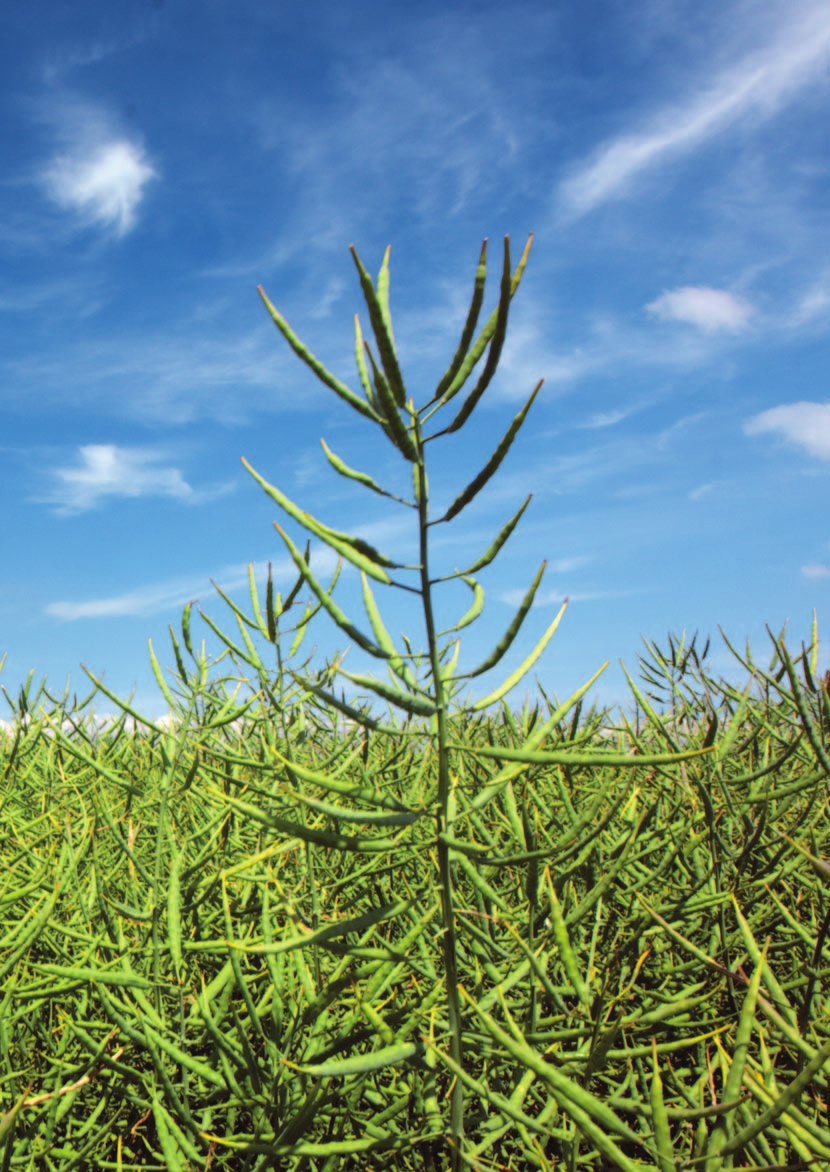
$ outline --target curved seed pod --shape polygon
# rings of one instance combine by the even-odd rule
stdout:
[[[377,395],[383,414],[388,436],[408,461],[414,462],[417,458],[417,451],[402,419],[385,377],[377,366],[368,343],[364,343],[365,351],[369,358],[372,370]]]
[[[278,617],[285,613],[293,604],[302,586],[304,580],[301,574],[297,580],[284,601],[277,607]],[[339,562],[333,576],[332,581],[329,587],[329,593],[333,590],[339,577],[341,566]],[[303,556],[306,565],[310,564],[310,541],[307,541]]]
[[[739,1132],[731,1137],[718,1151],[718,1157],[722,1158],[742,1150],[754,1137],[762,1133],[792,1105],[797,1102],[803,1092],[830,1058],[830,1040],[824,1043],[795,1079],[763,1113],[755,1118]]]
[[[475,279],[473,295],[465,324],[457,350],[447,371],[439,382],[434,395],[434,399],[439,399],[453,381],[469,349],[478,319],[484,295],[486,276],[486,259],[487,241],[485,237],[482,246]]]
[[[200,616],[203,620],[228,648],[234,656],[254,667],[258,666],[251,660],[246,652],[227,635],[221,629],[206,613],[200,610]]]
[[[498,306],[492,313],[463,362],[452,382],[442,396],[441,403],[444,404],[454,397],[463,386],[475,366],[481,357],[495,331],[499,313]],[[511,297],[515,294],[520,282],[528,259],[533,237],[530,233],[522,256],[511,281],[510,293]]]
[[[190,616],[193,603],[189,601],[184,607],[182,619],[182,632],[184,644],[187,651],[192,656],[193,652],[190,629]]]
[[[494,541],[482,556],[463,572],[465,574],[475,574],[493,561],[513,532],[532,498],[532,494],[529,494],[517,512],[507,523],[499,533]]]
[[[547,561],[543,561],[521,604],[501,640],[487,658],[473,670],[464,674],[464,678],[471,679],[486,672],[497,664],[511,646],[533,604],[537,590],[547,565]]]
[[[296,547],[288,536],[275,522],[274,525],[285,543],[296,566],[326,611],[339,627],[358,643],[362,648],[375,657],[384,659],[388,658],[386,652],[354,626],[331,597],[330,592],[325,591],[304,561]]]
[[[497,318],[485,365],[477,382],[450,425],[446,429],[447,434],[457,431],[467,420],[489,385],[498,365],[506,334],[508,315],[511,298],[511,283],[509,237],[505,237],[504,248],[504,261],[499,304],[497,308]]]
[[[266,481],[242,458],[243,464],[271,498],[290,516],[310,532],[331,547],[338,553],[374,578],[386,584],[390,582],[389,576],[378,563],[393,564],[367,543],[358,538],[332,530],[302,510],[278,489]]]
[[[468,575],[461,575],[462,580],[473,590],[473,601],[470,607],[456,624],[439,632],[439,636],[459,631],[474,622],[481,614],[484,606],[485,594],[483,587],[473,578]]]
[[[376,422],[380,421],[379,416],[371,404],[365,402],[349,388],[334,376],[296,336],[282,317],[268,299],[262,287],[258,285],[258,291],[275,325],[297,355],[317,376],[321,381],[358,412]]]
[[[564,749],[560,751],[534,751],[496,746],[475,746],[466,750],[477,756],[513,763],[538,764],[557,764],[598,768],[609,766],[615,768],[638,768],[687,761],[705,754],[710,750],[691,750],[679,753],[651,754],[628,754],[601,751],[591,752],[580,752]],[[487,786],[488,795],[491,787],[501,779],[495,778]],[[455,744],[454,748],[461,750],[466,746]],[[473,809],[482,808],[474,802]]]
[[[456,498],[440,521],[450,521],[473,499],[495,473],[506,455],[530,408],[544,381],[540,380],[521,410],[515,417],[487,464]]]
[[[361,801],[374,807],[395,813],[419,817],[424,813],[426,809],[416,810],[410,809],[391,796],[367,786],[356,786],[352,781],[338,781],[334,776],[307,768],[285,757],[275,750],[275,755],[291,773],[331,793]],[[337,768],[336,774],[342,774],[363,751],[361,746]]]
[[[251,620],[216,583],[213,579],[209,579],[213,587],[236,617],[238,622],[251,628],[265,633],[265,629],[256,622]],[[252,574],[252,566],[249,564],[249,574]],[[255,598],[255,584],[254,582],[253,595]]]
[[[550,909],[554,938],[567,975],[582,1005],[589,1005],[591,1001],[591,992],[580,971],[559,901],[552,883],[549,868],[545,867],[544,874]]]
[[[387,327],[388,305],[385,312],[372,283],[371,278],[360,260],[354,246],[350,244],[350,250],[359,273],[362,290],[365,298],[383,369],[395,402],[401,409],[406,403],[406,393],[391,334],[391,329]],[[386,274],[384,282],[386,295],[388,296],[388,250],[384,263]]]
[[[319,1065],[304,1065],[296,1068],[304,1074],[316,1078],[343,1077],[358,1074],[363,1074],[376,1070],[392,1066],[400,1066],[404,1063],[422,1055],[425,1049],[422,1042],[411,1043],[398,1043],[375,1050],[368,1054],[345,1058],[335,1059]]]
[[[169,871],[167,897],[167,930],[171,964],[175,983],[181,983],[184,973],[182,946],[181,897],[181,873],[185,847],[175,852],[172,857]]]
[[[294,804],[304,806],[313,811],[335,819],[339,822],[353,823],[370,826],[411,826],[425,815],[423,811],[418,813],[396,811],[389,813],[374,813],[364,809],[334,804],[285,788],[280,792]]]
[[[149,652],[152,670],[158,684],[161,690],[165,700],[171,709],[175,709],[176,705],[175,700],[164,678],[159,664],[154,652],[151,639],[148,638]]]
[[[268,632],[264,617],[261,612],[255,576],[253,563],[248,563],[248,573],[249,593],[255,622],[252,624],[267,640],[268,636]]]
[[[383,554],[362,538],[336,530],[318,522],[321,531],[327,541],[340,543],[351,548],[357,554],[367,559],[376,566],[397,567],[397,563],[393,562],[388,556]],[[388,584],[385,579],[367,570],[370,575]]]
[[[376,284],[377,298],[384,324],[394,351],[395,344],[389,305],[389,286],[390,282],[389,261],[392,246],[387,246],[381,268],[379,272]]]
[[[553,637],[565,611],[567,604],[566,598],[555,619],[539,641],[526,660],[497,688],[482,700],[477,701],[471,708],[475,711],[479,711],[500,700],[526,675]]]
[[[364,710],[358,709],[340,699],[333,693],[316,684],[312,683],[296,673],[291,672],[292,677],[297,684],[315,695],[325,704],[334,708],[352,721],[364,728],[374,731],[380,731],[380,723]]]
[[[766,957],[766,948],[761,962],[754,970],[740,1013],[731,1062],[723,1091],[723,1099],[727,1102],[733,1101],[739,1098],[744,1080],[744,1073],[749,1045],[756,1022],[756,1008]],[[709,1139],[707,1155],[711,1158],[717,1160],[719,1150],[734,1131],[733,1120],[736,1112],[729,1112],[720,1117]]]
[[[792,689],[792,695],[801,720],[802,727],[818,760],[818,764],[830,775],[830,757],[822,742],[822,737],[820,732],[816,727],[811,715],[795,670],[796,669],[784,644],[782,640],[776,645],[790,681]]]
[[[332,452],[322,437],[320,441],[330,465],[343,477],[354,480],[382,496],[392,495],[378,485],[370,475],[357,471],[349,466]]]
[[[609,1138],[609,1132],[627,1141],[639,1144],[641,1138],[623,1122],[604,1101],[583,1088],[580,1083],[568,1077],[525,1041],[520,1041],[506,1030],[475,1002],[463,988],[459,991],[469,1007],[489,1034],[524,1068],[533,1070],[543,1083],[547,1084],[563,1112],[577,1124],[616,1168],[629,1172],[636,1172],[642,1165],[625,1155]],[[504,1003],[501,1008],[510,1025],[512,1020]]]
[[[428,716],[434,715],[438,710],[437,706],[428,698],[404,691],[373,677],[350,673],[341,668],[337,668],[338,674],[342,675],[361,688],[367,688],[383,699],[408,712],[413,715]]]
[[[278,594],[275,606],[273,586],[272,567],[270,561],[268,565],[266,587],[266,606],[267,636],[272,645],[277,643],[277,621],[283,611],[281,599]],[[301,577],[298,581],[302,581]]]
[[[676,1167],[670,1129],[663,1094],[662,1080],[657,1056],[656,1041],[652,1037],[652,1078],[649,1090],[649,1098],[654,1130],[658,1172],[675,1172]]]
[[[251,803],[245,802],[211,786],[206,786],[205,790],[255,822],[278,831],[283,835],[332,849],[362,853],[389,851],[398,845],[403,832],[396,837],[377,837],[345,836],[337,833],[313,828],[272,814]],[[249,944],[242,941],[226,940],[224,946],[255,955],[274,954],[312,945],[318,941],[345,934],[350,931],[359,930],[362,923],[367,926],[368,916],[358,916],[353,920],[325,926],[312,933],[270,945]],[[388,917],[385,909],[380,908],[369,914],[376,916],[375,923]],[[405,901],[400,907],[396,906],[394,910],[399,911],[408,906]]]
[[[356,313],[355,318],[355,355],[357,368],[361,384],[368,403],[379,415],[381,414],[369,377],[364,354],[364,341],[358,315]]]
[[[364,605],[372,627],[373,632],[378,643],[388,655],[391,669],[410,687],[416,687],[415,679],[409,667],[398,653],[384,623],[368,582],[366,575],[361,573]]]

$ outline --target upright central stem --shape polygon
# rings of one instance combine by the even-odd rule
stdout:
[[[456,949],[456,937],[449,847],[444,837],[449,831],[450,780],[446,705],[432,603],[428,553],[428,494],[423,443],[417,434],[418,462],[415,468],[419,522],[421,592],[435,703],[437,708],[438,804],[436,813],[437,847],[443,926],[443,949],[445,968],[451,1056],[456,1064],[462,1066],[462,1032]],[[463,1134],[463,1085],[457,1077],[453,1085],[451,1104],[451,1166],[454,1171],[460,1166],[460,1145]]]

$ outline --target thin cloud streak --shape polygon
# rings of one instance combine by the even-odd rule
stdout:
[[[685,103],[659,112],[643,132],[623,135],[600,146],[589,159],[581,164],[558,187],[559,206],[565,220],[584,216],[602,204],[624,196],[638,175],[678,154],[688,152],[742,120],[752,116],[757,124],[771,119],[805,87],[823,82],[826,77],[826,60],[830,42],[830,15],[825,5],[816,6],[777,34],[773,45],[764,51],[747,55],[740,64],[716,77],[701,96],[691,96]]]
[[[215,580],[227,594],[239,589],[248,583],[248,566],[235,565],[226,567],[217,573],[170,580],[145,586],[113,596],[82,601],[56,601],[44,607],[44,613],[63,621],[74,621],[87,618],[143,617],[177,608],[206,597],[217,598],[210,581]],[[272,578],[278,582],[296,578],[296,569],[290,559],[286,558],[272,564]],[[326,553],[315,560],[315,570],[325,573],[333,569],[336,559]],[[254,562],[253,567],[256,581],[261,585],[266,581],[268,562]]]
[[[189,504],[200,503],[233,489],[233,484],[206,492],[198,492],[190,486],[178,468],[159,466],[164,454],[154,449],[121,448],[110,444],[92,444],[79,447],[76,465],[55,469],[52,474],[55,484],[48,494],[34,498],[38,503],[54,504],[57,515],[74,515],[97,507],[107,498],[135,498],[147,496],[168,496]]]

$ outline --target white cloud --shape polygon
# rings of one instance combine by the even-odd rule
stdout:
[[[61,207],[77,213],[84,222],[114,228],[118,236],[124,236],[134,226],[138,207],[143,197],[145,185],[157,175],[152,166],[146,161],[143,148],[124,139],[101,143],[80,145],[72,152],[57,156],[42,176],[48,195]]]
[[[708,333],[722,331],[735,333],[745,328],[753,311],[748,302],[726,291],[703,286],[685,286],[662,293],[657,299],[646,306],[647,311],[660,319],[689,323]]]
[[[830,567],[820,564],[804,565],[801,569],[801,574],[810,579],[817,579],[830,576]]]
[[[226,486],[210,493],[197,493],[184,479],[178,468],[159,466],[164,454],[152,449],[129,449],[107,444],[80,446],[76,465],[54,469],[52,474],[54,482],[52,489],[47,495],[35,498],[40,502],[54,504],[59,514],[74,514],[94,508],[106,497],[134,498],[142,496],[170,496],[189,503],[198,503],[219,492],[229,491]]]
[[[779,406],[760,413],[745,422],[743,429],[746,435],[755,435],[772,432],[778,433],[787,440],[805,448],[809,454],[823,460],[830,460],[830,404],[803,401],[793,404]]]
[[[827,83],[826,63],[830,39],[830,11],[825,3],[791,7],[794,17],[786,27],[777,29],[767,50],[746,55],[737,66],[727,69],[701,85],[686,101],[656,113],[646,128],[636,133],[624,134],[601,145],[589,159],[579,164],[559,186],[559,199],[564,214],[572,218],[582,216],[607,201],[623,196],[639,174],[678,155],[695,149],[715,135],[750,117],[757,123],[769,120],[807,85]]]
[[[104,107],[86,102],[63,90],[53,90],[35,106],[35,118],[48,126],[55,145],[51,160],[40,170],[39,181],[48,197],[61,208],[75,215],[80,223],[114,231],[119,236],[123,236],[135,226],[138,210],[148,184],[159,175],[148,158],[141,142],[121,128]]]

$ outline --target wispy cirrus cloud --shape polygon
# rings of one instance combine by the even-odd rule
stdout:
[[[92,444],[79,447],[76,464],[55,469],[52,474],[53,485],[47,494],[34,498],[41,503],[52,504],[59,515],[77,514],[95,508],[108,498],[135,498],[145,496],[168,496],[189,504],[200,503],[231,490],[234,485],[227,485],[208,491],[196,491],[186,481],[178,468],[163,465],[164,454],[154,449],[123,448],[109,444]]]
[[[189,602],[214,595],[214,581],[228,594],[245,586],[249,579],[249,565],[227,565],[213,574],[186,576],[149,584],[113,596],[75,601],[60,600],[48,604],[43,610],[46,614],[64,621],[121,617],[143,617],[181,607]],[[255,581],[261,585],[265,583],[270,563],[273,580],[278,583],[295,579],[296,569],[288,557],[274,563],[252,562]],[[336,556],[326,549],[314,556],[314,572],[331,573],[336,563]]]
[[[830,271],[825,271],[819,279],[815,281],[801,294],[791,315],[788,324],[794,328],[817,325],[823,322],[825,326],[830,325]]]
[[[777,434],[786,440],[802,447],[811,455],[823,460],[830,460],[830,403],[801,402],[779,406],[762,412],[746,421],[743,426],[744,433],[751,436],[769,433]]]
[[[703,286],[686,286],[662,293],[657,299],[646,306],[647,312],[662,320],[682,322],[696,326],[707,333],[720,332],[736,333],[746,328],[753,312],[752,307],[746,300],[726,291]]]
[[[681,154],[691,152],[715,136],[744,121],[753,120],[756,125],[772,118],[808,86],[827,84],[826,60],[830,44],[830,11],[824,3],[793,6],[788,22],[776,29],[768,47],[748,54],[736,65],[702,81],[685,100],[656,112],[640,131],[622,134],[600,145],[590,157],[576,165],[558,188],[558,201],[563,219],[577,219],[607,202],[624,196],[639,176]]]
[[[802,566],[801,571],[802,575],[809,579],[818,579],[830,577],[830,567],[822,564],[811,564]]]

